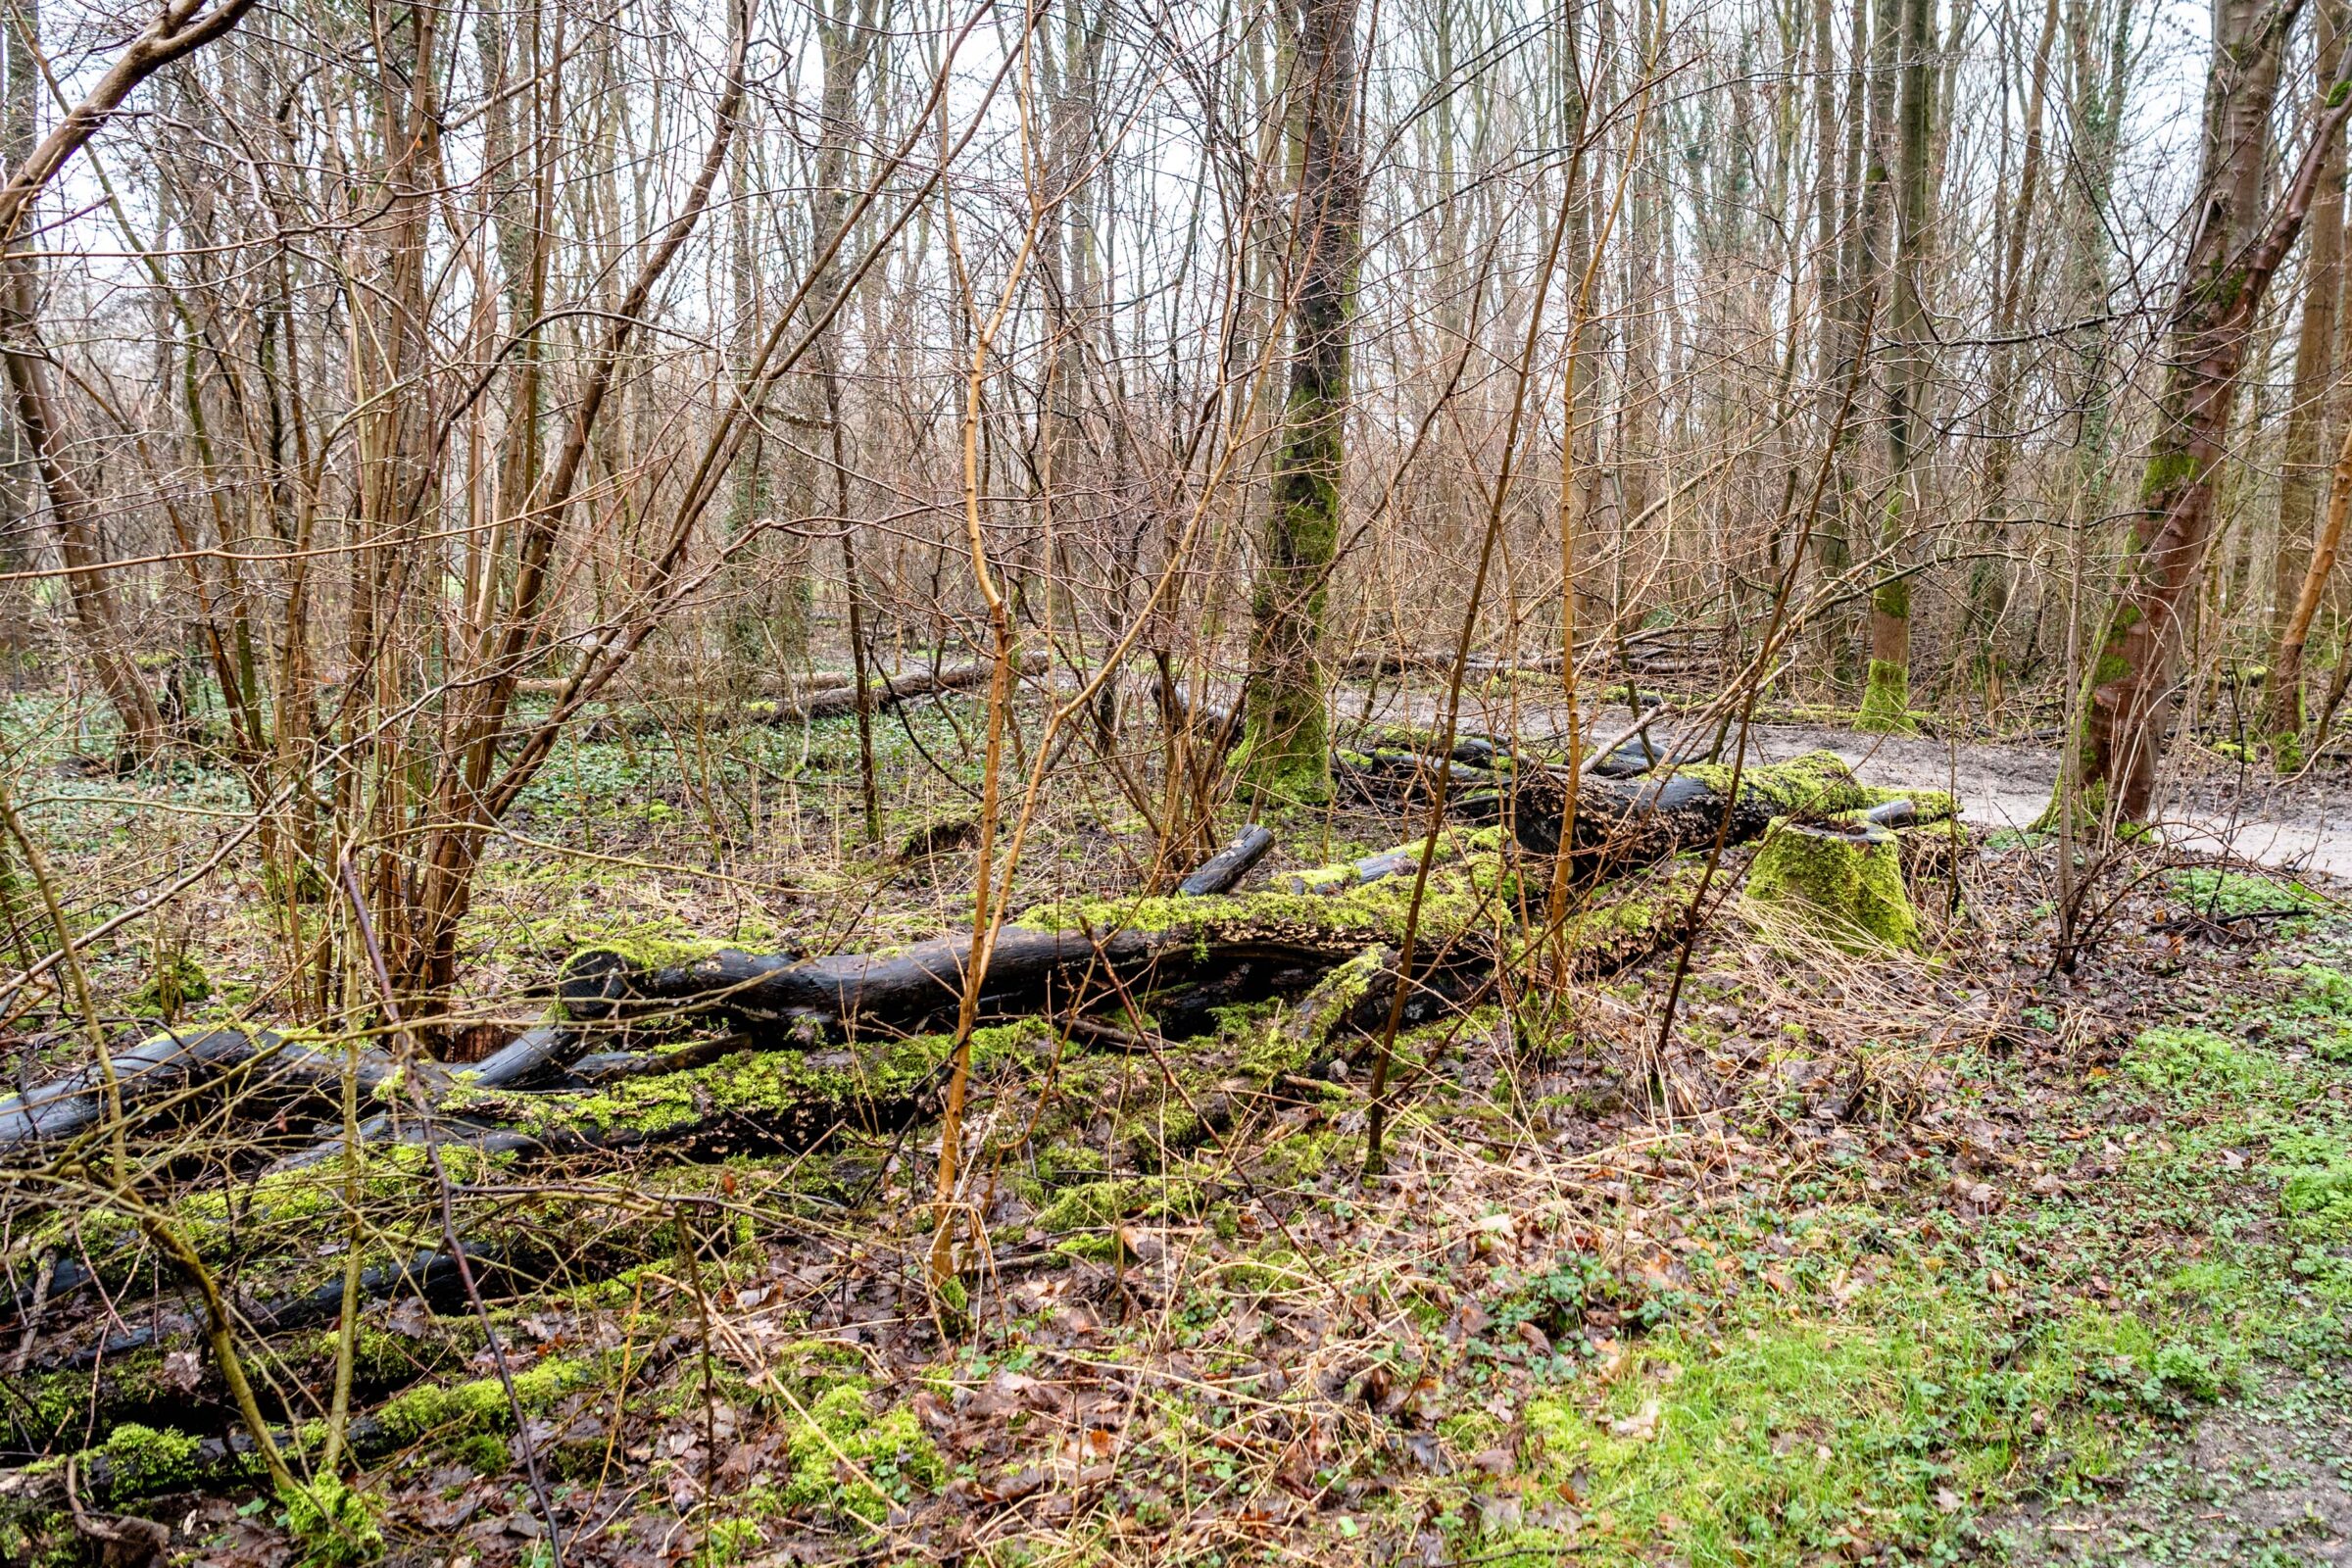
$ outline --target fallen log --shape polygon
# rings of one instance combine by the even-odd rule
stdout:
[[[166,1031],[111,1055],[114,1091],[126,1110],[152,1104],[199,1085],[240,1073],[256,1088],[312,1092],[341,1082],[346,1066],[345,1053],[287,1042],[269,1029],[221,1028],[188,1032]],[[106,1068],[93,1064],[0,1102],[0,1151],[74,1136],[97,1124],[107,1111],[109,1094]],[[382,1052],[363,1051],[358,1069],[364,1092],[370,1092],[392,1074],[393,1064]]]
[[[1274,844],[1274,834],[1262,825],[1253,824],[1246,828],[1224,847],[1180,883],[1176,891],[1180,896],[1200,897],[1222,894],[1230,891],[1260,861]]]
[[[414,1145],[429,1136],[447,1150],[464,1207],[459,1229],[484,1293],[510,1294],[549,1266],[593,1270],[600,1228],[559,1206],[545,1211],[499,1198],[498,1172],[537,1158],[654,1150],[684,1158],[813,1149],[842,1132],[887,1137],[929,1118],[956,1042],[952,1032],[813,1050],[796,1037],[760,1032],[628,1053],[630,1071],[582,1083],[578,1068],[549,1089],[493,1088],[455,1074],[428,1117],[371,1129],[393,1145],[368,1155],[364,1296],[404,1295],[453,1306],[457,1265],[441,1245],[434,1191]],[[1265,893],[1049,907],[1029,918],[1107,939],[1103,918],[1167,920],[1152,936],[1186,943],[1281,928],[1282,957],[1174,966],[1216,989],[1256,964],[1257,984],[1217,1000],[1305,993],[1267,1021],[1216,1020],[1225,1046],[1169,1053],[1193,990],[1124,992],[1151,1021],[1094,1031],[1034,1015],[976,1031],[971,1057],[976,1080],[1005,1090],[1052,1077],[1066,1049],[1149,1050],[1187,1077],[1155,1110],[1131,1111],[1119,1144],[1139,1165],[1199,1141],[1301,1073],[1325,1082],[1336,1036],[1378,1027],[1396,984],[1393,953],[1410,898],[1411,878],[1393,876],[1334,897]],[[242,1280],[243,1318],[268,1335],[330,1321],[342,1308],[340,1164],[309,1157],[220,1193],[199,1191],[174,1202],[172,1224],[224,1278]],[[74,1324],[46,1365],[101,1363],[157,1345],[152,1331],[119,1338],[124,1313],[137,1324],[134,1283],[160,1284],[136,1230],[110,1216],[100,1229],[23,1236],[11,1270],[56,1268],[43,1299]],[[1408,1021],[1420,1022],[1473,988],[1510,934],[1501,895],[1509,848],[1497,832],[1449,831],[1440,844],[1419,932],[1437,963],[1416,968]],[[1575,973],[1607,974],[1646,956],[1683,928],[1694,861],[1617,883],[1570,922],[1559,942]],[[90,1316],[91,1273],[74,1255],[105,1239],[106,1312]],[[1191,1065],[1203,1055],[1229,1063],[1203,1076]]]
[[[1282,960],[1327,968],[1377,943],[1400,941],[1408,897],[1387,874],[1420,854],[1414,843],[1373,861],[1305,874],[1297,893],[1081,901],[1033,909],[1001,929],[979,1000],[986,1016],[1026,1012],[1151,972],[1159,984],[1245,961]],[[666,962],[612,947],[585,949],[567,961],[559,990],[572,1019],[600,1025],[718,1015],[747,1030],[797,1033],[811,1041],[864,1031],[935,1028],[955,1014],[971,960],[971,939],[960,933],[890,952],[813,957],[720,951]],[[1752,842],[1775,816],[1802,816],[1868,808],[1896,793],[1857,784],[1841,760],[1825,752],[1745,771],[1735,795],[1726,769],[1695,765],[1659,780],[1583,780],[1571,851],[1579,879],[1620,874],[1713,843],[1720,829],[1731,843]],[[1545,856],[1558,852],[1566,780],[1553,771],[1529,769],[1496,798],[1515,805],[1514,832],[1521,848]],[[1481,872],[1458,862],[1432,881],[1422,930],[1467,929]],[[1476,858],[1490,891],[1500,876],[1493,842]],[[1325,886],[1353,892],[1316,897]]]

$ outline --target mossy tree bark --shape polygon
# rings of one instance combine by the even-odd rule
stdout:
[[[2274,276],[2303,225],[2352,101],[2341,70],[2324,93],[2312,139],[2280,193],[2266,200],[2271,165],[2270,123],[2284,51],[2302,0],[2221,0],[2206,100],[2201,175],[2195,198],[2195,230],[2171,318],[2169,360],[2154,437],[2112,605],[2094,651],[2079,765],[2085,809],[2140,822],[2150,809],[2166,716],[2174,696],[2168,674],[2183,605],[2190,602],[2213,531],[2216,484],[2257,314]]]
[[[1884,272],[1891,275],[1892,334],[1899,354],[1889,370],[1886,420],[1890,480],[1881,523],[1881,546],[1893,557],[1919,509],[1921,439],[1930,368],[1927,318],[1921,292],[1921,276],[1932,218],[1931,146],[1936,79],[1929,63],[1934,41],[1934,0],[1895,0],[1893,18],[1881,17],[1882,62],[1889,38],[1898,57],[1900,97],[1893,175],[1894,255]],[[1876,731],[1910,731],[1910,582],[1898,575],[1879,586],[1872,595],[1870,661],[1857,727]],[[1883,105],[1888,84],[1875,87]],[[1874,167],[1884,157],[1874,149]]]
[[[1293,76],[1302,109],[1291,296],[1295,336],[1283,430],[1253,597],[1253,630],[1245,735],[1248,778],[1268,795],[1294,801],[1320,801],[1329,795],[1327,702],[1320,645],[1340,521],[1352,309],[1364,180],[1355,129],[1355,0],[1305,0]]]
[[[1865,101],[1872,48],[1871,6],[1857,2],[1851,9],[1847,65],[1838,74],[1842,81],[1842,101],[1831,105],[1831,72],[1838,70],[1829,28],[1831,7],[1817,7],[1816,52],[1822,76],[1816,118],[1823,221],[1833,224],[1817,236],[1823,304],[1817,418],[1823,441],[1835,443],[1831,482],[1819,489],[1814,521],[1819,575],[1825,585],[1836,583],[1852,565],[1848,519],[1856,484],[1853,460],[1861,422],[1844,417],[1842,390],[1850,380],[1875,299],[1863,238],[1865,231]],[[1853,648],[1843,617],[1824,617],[1821,632],[1823,661],[1840,687],[1851,683]]]

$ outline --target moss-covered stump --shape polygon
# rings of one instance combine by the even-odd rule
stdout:
[[[1905,883],[1896,835],[1888,829],[1852,819],[1810,824],[1783,817],[1772,822],[1749,869],[1742,906],[1767,930],[1817,937],[1848,952],[1864,953],[1893,949],[1916,951],[1919,945],[1917,921]]]

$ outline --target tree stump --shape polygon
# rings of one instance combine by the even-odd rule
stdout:
[[[1919,945],[1917,919],[1907,892],[1896,834],[1885,826],[1855,818],[1808,824],[1781,816],[1770,824],[1748,872],[1742,904],[1765,928],[1818,937],[1846,952],[1864,953],[1891,949],[1916,951]]]

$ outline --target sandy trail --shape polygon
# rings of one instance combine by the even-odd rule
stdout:
[[[2203,752],[2176,766],[2179,777],[2161,813],[2167,839],[2185,848],[2230,853],[2268,866],[2352,878],[2352,791],[2339,771],[2284,783],[2268,778],[2264,768],[2237,769]],[[1989,830],[2027,827],[2043,812],[2054,788],[2060,754],[2055,744],[2026,745],[1870,735],[1825,726],[1760,724],[1750,729],[1749,757],[1775,762],[1818,748],[1837,752],[1867,784],[1954,790],[1968,823]],[[1466,698],[1460,725],[1466,731],[1520,734],[1536,741],[1557,740],[1562,729],[1558,705],[1531,702],[1523,695],[1512,708]],[[1432,724],[1443,715],[1438,698],[1423,693],[1375,695],[1368,710],[1361,689],[1343,695],[1338,706],[1345,716]],[[1620,728],[1629,715],[1613,708],[1592,720],[1603,736]],[[1678,733],[1671,715],[1651,733],[1662,742]]]

